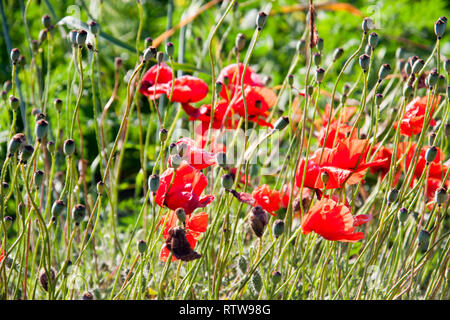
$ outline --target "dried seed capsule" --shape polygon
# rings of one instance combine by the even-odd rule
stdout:
[[[44,172],[40,170],[34,171],[33,180],[34,185],[38,190],[42,184],[44,177]]]
[[[60,216],[63,211],[65,208],[65,203],[61,200],[57,200],[53,203],[51,211],[52,215],[52,216],[56,217]]]
[[[246,42],[246,38],[244,34],[240,33],[236,36],[235,45],[235,47],[238,52],[242,52],[243,48],[244,49]]]
[[[82,204],[78,204],[76,205],[75,205],[72,211],[72,216],[76,224],[78,224],[82,222],[85,216],[86,210],[85,206]]]
[[[186,221],[186,214],[184,209],[183,208],[179,208],[175,210],[175,213],[179,221],[183,223]]]
[[[224,189],[231,189],[233,186],[234,180],[233,182],[233,178],[230,174],[226,174],[222,176],[221,180],[221,184]]]
[[[267,14],[264,12],[259,12],[259,13],[256,19],[256,25],[258,29],[258,30],[262,30],[263,26],[265,25],[267,18]]]
[[[364,54],[359,57],[359,63],[363,71],[366,72],[368,70],[370,63],[370,56],[366,54]]]
[[[407,209],[405,208],[401,208],[398,213],[398,220],[402,223],[406,221],[408,217],[408,213],[409,214]]]
[[[250,224],[251,227],[257,237],[262,237],[263,233],[264,233],[265,227],[268,223],[268,217],[266,211],[260,206],[255,206],[257,207],[253,207],[249,218]]]
[[[137,246],[138,246],[138,250],[140,254],[144,254],[146,252],[147,248],[147,243],[143,240],[139,240]]]
[[[160,183],[160,178],[158,175],[154,174],[155,175],[151,175],[148,179],[148,185],[149,189],[151,192],[155,192],[159,189]]]
[[[333,62],[334,62],[340,58],[343,54],[344,52],[343,48],[338,48],[334,51],[333,56]]]
[[[41,141],[42,138],[46,136],[48,127],[48,123],[46,120],[42,119],[37,121],[35,129],[35,134],[38,141]]]
[[[71,156],[75,151],[75,143],[73,139],[67,139],[64,143],[63,148],[64,154],[68,156]]]
[[[168,42],[165,47],[165,50],[168,57],[172,58],[174,54],[174,44],[172,42]]]
[[[275,237],[276,238],[277,238],[283,234],[284,230],[284,221],[282,220],[276,220],[273,225],[273,226],[272,230]]]
[[[274,125],[274,130],[278,130],[280,131],[284,129],[289,123],[289,118],[287,116],[283,116],[279,118]]]
[[[34,151],[34,150],[33,146],[26,144],[28,145],[23,145],[21,152],[19,156],[20,161],[22,164],[26,164],[27,160],[30,159]]]

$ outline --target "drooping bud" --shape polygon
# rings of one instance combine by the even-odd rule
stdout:
[[[425,155],[425,159],[427,163],[427,164],[431,162],[435,159],[437,155],[437,151],[438,151],[436,146],[431,146],[433,147],[428,148]]]
[[[168,57],[171,58],[173,57],[175,48],[174,49],[174,44],[172,42],[168,42],[165,47],[165,50]]]
[[[289,118],[287,116],[283,116],[279,118],[274,125],[274,130],[278,130],[280,131],[284,129],[289,123]]]
[[[20,163],[25,164],[26,164],[27,160],[30,159],[34,151],[34,149],[32,145],[26,144],[27,145],[23,145],[20,155],[19,154]]]
[[[344,52],[343,48],[338,48],[334,51],[333,56],[333,62],[334,62],[340,58],[343,54]]]
[[[160,178],[158,175],[154,174],[148,178],[148,186],[150,191],[154,193],[159,189],[160,183]]]
[[[402,223],[406,221],[408,217],[408,213],[409,214],[407,209],[403,207],[399,210],[398,215],[398,219],[400,223]]]
[[[359,57],[359,63],[363,71],[366,72],[368,70],[370,63],[370,59],[369,55],[365,54],[364,54]]]
[[[34,172],[33,178],[33,182],[36,189],[39,189],[42,184],[44,177],[44,172],[40,170],[38,170]]]
[[[379,41],[379,37],[377,33],[375,32],[371,32],[368,39],[368,42],[371,48],[374,49],[377,47]]]
[[[66,139],[68,140],[64,141],[63,148],[64,154],[67,156],[71,156],[75,151],[75,143],[73,139]]]
[[[257,206],[252,208],[251,213],[249,218],[250,224],[250,225],[256,236],[260,238],[263,234],[266,226],[268,223],[268,217],[266,212],[261,206]]]
[[[387,198],[388,204],[392,204],[393,203],[397,200],[398,194],[399,193],[398,189],[394,189],[396,188],[392,189],[391,189],[388,194]]]
[[[284,230],[284,221],[282,220],[277,220],[273,223],[273,227],[272,230],[275,237],[276,238],[277,238],[283,234]]]
[[[46,136],[48,127],[48,123],[46,120],[42,119],[37,121],[35,129],[35,134],[38,141],[41,141],[42,138]]]
[[[231,189],[233,186],[234,180],[233,182],[233,177],[229,174],[224,174],[221,178],[221,184],[224,189]]]
[[[378,76],[380,82],[386,78],[389,74],[391,72],[391,68],[389,64],[383,64],[380,68]]]
[[[240,33],[236,36],[235,45],[235,47],[238,52],[242,52],[243,48],[244,49],[246,42],[246,36],[244,34]]]
[[[138,249],[138,250],[141,255],[145,253],[147,249],[147,243],[143,240],[139,240],[137,245]]]
[[[183,223],[186,221],[186,214],[184,209],[183,208],[179,208],[175,210],[175,213],[179,221]]]
[[[256,19],[256,25],[258,29],[258,30],[262,30],[263,26],[265,25],[267,18],[267,14],[264,12],[259,12],[259,13]]]
[[[439,188],[435,193],[435,202],[440,206],[446,202],[447,198],[447,190],[444,188]]]
[[[86,210],[85,206],[82,204],[79,204],[75,205],[72,211],[72,215],[74,220],[76,224],[78,224],[82,222],[85,216]]]
[[[65,208],[65,203],[61,200],[57,200],[53,203],[51,211],[52,215],[52,216],[56,217],[60,216],[63,211]]]

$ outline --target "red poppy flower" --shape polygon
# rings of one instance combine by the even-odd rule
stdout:
[[[316,202],[311,208],[308,213],[303,219],[301,227],[303,234],[308,234],[312,231],[320,235],[324,238],[332,241],[355,242],[365,237],[362,232],[355,232],[355,226],[368,222],[369,218],[365,216],[360,218],[355,219],[352,215],[349,207],[343,204],[339,204],[334,200],[324,196],[320,201]]]
[[[4,251],[2,248],[0,251],[0,264],[4,258]]]
[[[204,212],[194,214],[186,217],[185,225],[186,235],[186,239],[193,250],[195,248],[196,244],[202,233],[206,231],[208,223],[208,214]],[[177,226],[178,219],[174,211],[171,211],[168,216],[163,216],[160,221],[160,225],[164,225],[165,220],[166,222],[165,226],[163,230],[163,235],[164,239],[167,239],[170,229]],[[167,259],[170,253],[165,244],[164,244],[160,252],[159,259],[165,262]],[[173,256],[172,257],[172,261],[178,260]]]
[[[271,190],[267,183],[258,187],[252,192],[252,196],[255,200],[254,206],[261,206],[265,210],[271,214],[271,215],[276,216],[274,212],[278,211],[281,207],[281,193],[276,190]]]
[[[235,90],[241,87],[241,80],[244,69],[244,64],[239,62],[239,65],[235,64],[232,64],[222,69],[218,77],[218,81],[224,84],[220,96],[225,99],[230,99],[235,94]],[[248,65],[244,77],[244,85],[254,86],[259,87],[263,87],[264,83],[255,71]],[[225,86],[226,82],[229,85]]]
[[[427,102],[428,97],[417,97],[409,103],[406,107],[405,113],[403,118],[400,123],[400,134],[407,136],[417,135],[421,132],[423,128],[426,108]],[[442,97],[438,96],[437,97],[432,105],[431,110],[430,116],[431,118],[435,108],[439,103]],[[437,122],[433,119],[430,120],[430,125],[434,126]],[[394,126],[397,130],[398,124],[399,123],[395,121]],[[432,98],[430,95],[430,101]]]
[[[170,210],[175,210],[182,207],[187,215],[191,214],[196,208],[205,207],[215,199],[213,195],[200,196],[207,185],[207,180],[201,171],[191,166],[184,160],[177,170],[172,184],[171,185],[174,169],[169,167],[160,177],[160,186],[155,196],[156,203],[160,206],[167,206]]]
[[[341,124],[346,123],[347,123],[355,112],[357,108],[349,106],[347,107],[342,108],[337,119],[335,118],[336,114],[337,113],[333,112],[333,116],[331,120],[331,123],[338,122],[338,120]],[[327,126],[330,114],[330,109],[331,105],[327,104],[325,108],[324,113],[322,116],[321,123],[322,121],[322,126],[326,127]]]
[[[363,180],[365,174],[370,167],[382,164],[389,162],[387,158],[373,161],[368,163],[365,161],[369,145],[366,140],[358,139],[347,139],[340,140],[334,148],[324,148],[321,162],[319,165],[320,155],[323,149],[319,149],[309,158],[306,168],[306,173],[304,186],[315,189],[321,189],[325,187],[322,181],[321,176],[324,172],[328,173],[329,180],[326,185],[326,189],[342,188],[344,183],[350,185],[358,183]],[[301,159],[296,176],[296,183],[299,188],[301,185],[305,163],[305,159]]]
[[[170,97],[172,86],[172,80],[173,76],[172,71],[166,64],[162,63],[159,66],[157,65],[152,66],[146,73],[143,78],[140,89],[140,92],[153,100],[158,99],[162,93]],[[182,103],[197,102],[203,99],[208,93],[208,86],[203,80],[187,75],[186,75],[175,79],[172,95],[172,102],[178,102]]]
[[[196,142],[189,138],[182,138],[175,144],[180,145],[184,144],[185,148],[183,154],[183,159],[190,165],[195,168],[200,170],[208,167],[212,165],[216,164],[216,160],[214,154],[196,146]],[[170,165],[170,158],[169,163]]]
[[[439,148],[437,148],[436,156],[434,160],[428,164],[429,169],[428,178],[437,178],[441,179],[447,170],[449,166],[443,165],[444,160],[444,156]],[[415,178],[420,178],[427,165],[425,164],[427,163],[425,157],[427,151],[429,147],[425,146],[420,151],[420,153],[414,173]],[[405,155],[403,154],[407,151],[406,157],[406,166],[405,170],[408,170],[411,164],[417,146],[414,142],[408,150],[406,144],[399,145],[399,157]]]
[[[337,141],[346,139],[348,135],[352,130],[352,126],[347,125],[343,123],[333,122],[329,125],[328,132],[328,136],[326,136],[327,132],[327,127],[325,126],[320,130],[318,135],[319,145],[323,146],[325,141],[325,137],[327,137],[325,147],[330,148],[337,144]],[[355,129],[351,138],[352,139],[357,139],[357,133]],[[336,138],[338,140],[335,142]]]

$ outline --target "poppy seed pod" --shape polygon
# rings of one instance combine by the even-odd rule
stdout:
[[[375,96],[375,102],[376,106],[380,106],[383,100],[383,94],[377,93]]]
[[[172,155],[178,154],[178,151],[177,144],[173,142],[169,145],[168,149],[169,147],[169,154]]]
[[[444,69],[449,75],[450,73],[450,59],[446,59],[444,62]]]
[[[402,59],[398,59],[396,63],[396,66],[397,70],[403,70],[405,66],[406,62],[405,60],[401,58]]]
[[[318,53],[314,53],[313,57],[313,61],[316,66],[319,67],[322,61],[322,57],[320,53],[321,52],[316,52]]]
[[[362,25],[362,29],[364,33],[366,33],[372,29],[373,27],[373,23],[372,19],[366,17],[366,18],[363,19]]]
[[[435,193],[435,202],[440,206],[446,202],[447,198],[447,190],[444,188],[439,188]]]
[[[272,282],[275,287],[281,280],[281,276],[282,276],[280,272],[278,271],[274,271],[272,274]]]
[[[10,57],[13,64],[16,64],[19,59],[19,58],[21,54],[19,49],[17,48],[15,48],[11,50]]]
[[[47,39],[48,33],[47,29],[42,29],[39,34],[38,39],[39,45],[43,45],[41,44]]]
[[[154,174],[148,178],[148,186],[150,191],[152,192],[156,192],[159,188],[160,182],[160,178],[158,175]]]
[[[186,221],[186,214],[184,209],[183,208],[179,208],[175,210],[175,213],[179,221],[183,223]]]
[[[314,86],[310,85],[309,84],[306,88],[306,91],[308,96],[312,96],[314,91]]]
[[[175,170],[181,165],[182,161],[182,157],[178,154],[175,154],[170,156],[170,161],[172,166]]]
[[[398,219],[400,223],[402,223],[406,221],[408,217],[408,210],[404,207],[400,209],[398,213]]]
[[[446,137],[449,137],[450,135],[450,123],[446,123],[445,126],[445,133]]]
[[[172,58],[174,54],[174,44],[172,42],[168,42],[165,47],[165,50],[168,57]]]
[[[228,189],[227,190],[232,188],[234,183],[233,178],[230,174],[224,174],[226,175],[222,175],[221,180],[221,184],[224,189]]]
[[[152,46],[153,42],[153,39],[150,37],[146,37],[144,40],[144,46],[147,48],[151,46]]]
[[[409,99],[412,95],[413,91],[413,87],[409,84],[406,84],[403,89],[403,96],[407,99]]]
[[[364,53],[369,56],[371,56],[373,49],[368,43],[365,48],[365,49]]]
[[[220,81],[216,81],[215,86],[215,92],[216,96],[219,96],[221,91],[222,91],[223,87],[223,83]]]
[[[8,154],[11,156],[19,150],[22,146],[26,139],[24,134],[22,133],[18,133],[13,136],[8,145]]]
[[[394,203],[397,199],[399,191],[398,190],[398,189],[393,188],[395,189],[391,189],[388,194],[387,199],[388,203],[390,204]]]
[[[11,109],[14,111],[17,111],[19,107],[20,103],[19,99],[16,97],[11,95],[9,98],[10,102]]]
[[[280,131],[284,129],[289,123],[289,118],[287,116],[283,116],[279,118],[274,125],[274,130],[278,130]]]
[[[164,53],[160,51],[158,53],[157,51],[156,57],[157,63],[160,64],[163,62],[164,58]]]
[[[244,34],[240,33],[236,36],[235,45],[237,51],[240,52],[244,49],[246,41],[246,38]]]
[[[434,30],[436,35],[438,39],[441,39],[445,31],[446,25],[446,18],[444,17],[440,17],[435,23]],[[445,20],[442,19],[445,18]]]
[[[11,226],[14,220],[13,217],[9,216],[5,216],[3,219],[3,220],[5,224],[6,230],[8,230]]]
[[[57,200],[53,203],[51,211],[52,215],[52,216],[56,217],[60,216],[63,211],[65,208],[65,203],[61,200]]]
[[[415,61],[412,67],[412,73],[415,74],[416,74],[424,67],[425,63],[423,59],[419,59]]]
[[[72,216],[76,224],[78,224],[82,222],[85,216],[86,210],[85,206],[82,204],[78,204],[76,205],[75,205],[72,211]]]
[[[215,156],[217,164],[222,168],[226,168],[227,167],[227,163],[226,154],[225,152],[217,152]]]
[[[262,30],[266,22],[267,18],[267,14],[264,12],[259,12],[259,13],[256,19],[256,25],[258,29],[258,30]]]
[[[51,18],[48,14],[44,14],[46,15],[42,16],[42,23],[45,28],[50,28],[51,26]]]
[[[437,153],[437,147],[435,146],[433,146],[427,149],[425,156],[425,159],[428,164],[433,161],[436,157]]]
[[[323,50],[324,46],[324,42],[323,38],[320,38],[320,36],[317,40],[317,45],[316,43],[317,49],[320,53]]]
[[[359,63],[363,71],[366,72],[368,70],[370,63],[370,56],[366,54],[364,54],[359,57]]]
[[[71,156],[75,151],[75,143],[73,139],[66,139],[68,140],[64,141],[63,148],[64,154],[68,156]]]
[[[168,134],[168,130],[164,128],[162,128],[159,133],[159,138],[161,142],[165,142],[167,140]]]
[[[246,274],[248,265],[247,258],[246,260],[245,256],[240,256],[238,262],[238,268],[239,270],[242,274]]]
[[[422,230],[421,230],[418,236],[418,246],[425,249],[428,247],[430,237],[430,233],[428,231]]]
[[[298,52],[299,52],[305,49],[306,45],[306,41],[303,39],[302,39],[298,41],[297,44],[296,48]]]
[[[39,273],[39,281],[43,289],[47,292],[48,290],[49,279],[48,278],[47,273],[44,268],[42,268]],[[56,273],[56,271],[52,266],[49,271],[48,270],[51,280],[51,282],[55,281]]]
[[[100,195],[102,195],[104,191],[105,183],[103,181],[99,181],[97,184],[97,193]]]
[[[406,62],[404,66],[404,71],[408,77],[409,76],[410,76],[412,72],[412,67],[410,62]]]
[[[44,172],[40,170],[38,170],[34,172],[33,179],[33,183],[35,187],[35,188],[39,189],[42,184],[44,176]]]
[[[446,85],[446,80],[445,76],[441,74],[442,75],[439,75],[436,86],[437,86],[437,92],[442,93],[444,93],[448,87]]]
[[[396,59],[400,59],[402,58],[404,53],[404,49],[400,47],[398,47],[395,54]]]
[[[368,39],[368,42],[371,48],[375,49],[377,46],[379,41],[379,37],[377,33],[375,32],[371,32]]]
[[[147,243],[143,240],[139,240],[137,245],[138,249],[138,250],[141,255],[145,253],[147,249]]]
[[[266,226],[268,223],[268,217],[266,211],[260,206],[255,206],[257,207],[253,207],[249,218],[250,224],[250,225],[256,236],[260,238],[263,234]]]
[[[293,74],[289,74],[288,77],[288,82],[289,86],[290,86],[292,87],[294,83],[294,76]]]
[[[439,73],[438,75],[437,69],[433,69],[429,74],[427,78],[427,84],[429,87],[433,87],[437,84],[439,77]]]
[[[324,77],[325,71],[323,68],[320,68],[316,69],[316,81],[320,84],[322,81]]]
[[[27,160],[30,159],[34,151],[34,147],[28,144],[27,145],[23,145],[20,155],[19,154],[20,163],[25,164],[26,164]]]
[[[94,297],[92,293],[88,291],[84,293],[83,292],[82,299],[83,300],[94,300]]]
[[[340,58],[343,54],[344,52],[343,48],[338,48],[334,51],[333,56],[333,62],[334,62]]]
[[[276,238],[277,238],[283,234],[284,230],[284,221],[282,220],[276,220],[273,225],[272,230],[275,237]]]
[[[323,182],[324,186],[326,186],[327,182],[328,184],[329,178],[329,173],[325,171],[322,172],[320,177],[322,182]]]
[[[380,68],[378,76],[380,82],[386,78],[390,73],[391,72],[391,68],[389,64],[383,64]]]
[[[48,127],[48,123],[46,120],[42,119],[37,121],[35,129],[35,133],[36,137],[38,140],[39,141],[44,137],[46,136]]]
[[[47,150],[52,154],[54,153],[55,149],[55,145],[54,141],[48,141],[47,144]]]
[[[156,57],[158,53],[156,48],[152,46],[148,47],[147,48],[144,52],[143,56],[144,62],[147,62]]]
[[[99,26],[97,22],[95,21],[91,21],[89,24],[89,28],[91,33],[95,35],[97,35],[99,31]]]
[[[87,37],[87,31],[83,29],[77,31],[76,42],[79,46],[83,46],[85,44]]]

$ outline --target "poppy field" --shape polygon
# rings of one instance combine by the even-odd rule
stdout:
[[[366,1],[332,2],[281,0],[199,0],[61,1],[1,0],[0,79],[0,300],[449,300],[450,220],[448,215],[450,176],[450,42],[448,22],[450,7],[446,1]]]

